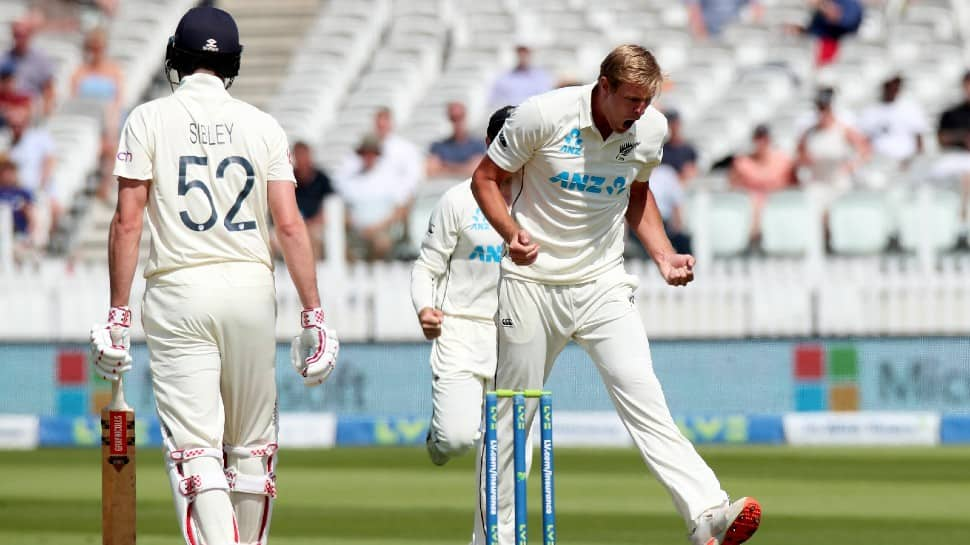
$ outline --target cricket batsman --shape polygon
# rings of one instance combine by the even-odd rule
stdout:
[[[192,8],[182,17],[166,48],[166,74],[177,73],[177,86],[172,95],[137,106],[130,114],[121,135],[114,171],[118,179],[118,202],[109,233],[110,305],[107,324],[92,328],[92,357],[99,373],[111,380],[131,368],[128,331],[132,316],[129,300],[146,206],[152,248],[144,272],[146,288],[142,306],[142,320],[150,356],[153,390],[162,427],[166,459],[178,520],[187,545],[266,544],[276,489],[277,416],[275,370],[275,285],[270,251],[268,214],[272,216],[280,246],[304,309],[300,317],[303,331],[292,343],[292,363],[307,386],[323,383],[334,367],[339,346],[335,332],[324,323],[309,237],[295,200],[295,181],[284,131],[274,119],[251,105],[233,98],[227,91],[239,71],[242,49],[236,24],[229,13],[212,7]]]
[[[494,387],[514,390],[541,389],[562,349],[572,340],[584,349],[595,364],[619,415],[650,470],[670,494],[687,527],[692,545],[737,545],[749,539],[760,523],[761,507],[752,497],[730,502],[714,473],[675,425],[652,367],[648,339],[633,299],[639,281],[623,269],[625,221],[634,230],[668,284],[681,287],[693,279],[694,257],[674,252],[647,182],[652,169],[659,164],[667,128],[665,117],[650,104],[661,88],[663,75],[652,53],[637,45],[622,45],[610,52],[602,62],[596,83],[555,90],[530,98],[517,107],[473,175],[471,188],[480,207],[507,245],[498,292],[498,359]],[[512,499],[512,433],[499,434],[499,532],[502,545],[513,544]],[[509,212],[499,186],[520,169],[523,173],[522,187]],[[512,430],[512,402],[504,398],[498,405],[498,430]],[[537,407],[536,400],[528,400],[527,422],[531,423]],[[485,544],[484,532],[476,532],[474,544]]]

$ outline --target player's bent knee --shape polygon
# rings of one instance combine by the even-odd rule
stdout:
[[[480,437],[480,433],[477,427],[473,429],[464,429],[457,427],[445,427],[438,431],[436,445],[441,452],[451,457],[459,456],[471,450],[477,443]]]

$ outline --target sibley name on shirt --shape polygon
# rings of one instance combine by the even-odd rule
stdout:
[[[194,144],[214,145],[232,144],[232,138],[233,124],[229,123],[209,125],[194,123],[189,123],[189,141]]]

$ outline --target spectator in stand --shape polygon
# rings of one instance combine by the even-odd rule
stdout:
[[[691,238],[687,231],[683,216],[683,206],[686,200],[684,188],[686,181],[679,176],[677,172],[672,166],[660,164],[650,175],[649,184],[650,190],[655,199],[668,237],[676,253],[685,254],[691,253]]]
[[[34,24],[36,30],[40,31],[58,33],[78,33],[81,28],[81,13],[82,9],[81,2],[77,0],[31,0],[30,5],[29,16]]]
[[[667,164],[661,164],[654,169],[649,178],[649,188],[654,197],[663,222],[665,231],[672,245],[677,253],[692,253],[691,237],[688,231],[683,212],[686,199],[685,187],[687,183],[686,179],[681,178],[674,166]],[[627,233],[624,251],[624,256],[630,259],[649,259],[650,257],[642,245],[638,243],[635,231],[630,225],[626,225]]]
[[[678,112],[674,110],[670,110],[665,113],[668,123],[668,138],[663,147],[663,155],[660,163],[673,167],[683,183],[697,175],[697,153],[695,148],[683,135],[681,118]]]
[[[475,138],[470,135],[467,126],[465,105],[460,102],[450,102],[447,106],[447,117],[452,126],[452,135],[445,139],[432,144],[427,163],[427,173],[429,177],[448,176],[464,179],[471,176],[486,151],[485,143],[479,138]]]
[[[753,150],[748,154],[735,156],[732,162],[729,174],[730,187],[749,193],[753,206],[752,238],[757,237],[760,232],[760,214],[769,193],[791,187],[795,182],[795,164],[793,159],[787,154],[773,145],[769,128],[762,124],[754,129],[752,137]]]
[[[30,108],[31,104],[31,100],[30,96],[17,90],[15,79],[15,68],[14,63],[8,61],[0,65],[0,128],[7,126],[7,112],[12,108],[21,107]]]
[[[106,55],[107,36],[103,29],[94,29],[86,35],[84,43],[84,60],[75,70],[71,79],[72,97],[91,100],[101,104],[104,110],[101,152],[101,167],[102,177],[97,193],[104,201],[114,194],[116,185],[112,173],[118,139],[118,130],[121,120],[124,81],[120,67]]]
[[[315,166],[309,145],[301,141],[294,143],[292,154],[293,167],[297,185],[295,193],[298,207],[308,229],[316,258],[320,259],[323,254],[323,230],[325,223],[325,216],[322,204],[324,199],[331,194],[333,190],[330,178],[321,170]]]
[[[941,148],[947,152],[954,152],[953,155],[967,158],[970,165],[970,123],[970,70],[964,74],[962,81],[964,98],[961,102],[944,111],[941,115],[938,128],[938,138]]]
[[[377,137],[380,147],[379,160],[388,168],[382,169],[391,172],[396,184],[408,195],[413,195],[416,190],[418,184],[424,177],[424,162],[423,153],[413,143],[393,132],[393,121],[391,112],[389,108],[383,107],[375,111],[373,135]],[[354,153],[347,157],[337,171],[335,176],[337,180],[359,173],[362,169],[362,159],[360,153]]]
[[[855,171],[868,160],[870,149],[864,136],[858,131],[838,119],[833,110],[834,91],[829,88],[823,88],[817,94],[815,100],[818,116],[816,123],[803,134],[798,144],[798,156],[796,166],[800,169],[798,173],[799,179],[823,210],[836,198],[851,188]]]
[[[33,198],[31,192],[20,186],[17,173],[17,167],[6,154],[0,154],[0,204],[5,204],[12,208],[13,216],[14,242],[19,251],[28,250],[32,245],[35,222],[34,217]]]
[[[34,20],[38,30],[65,34],[78,32],[108,23],[113,17],[118,8],[119,0],[30,0],[30,15]]]
[[[864,8],[860,0],[808,0],[808,4],[814,9],[810,20],[807,26],[791,24],[786,26],[789,32],[807,34],[816,37],[818,41],[816,52],[816,66],[822,66],[834,61],[837,56],[840,40],[847,35],[855,34],[861,25],[864,13]]]
[[[120,4],[120,0],[93,0],[92,2],[103,17],[109,19],[113,18]]]
[[[526,99],[553,89],[556,83],[554,79],[546,70],[532,65],[532,51],[530,47],[524,44],[520,44],[516,47],[517,63],[512,70],[500,76],[495,82],[492,89],[489,103],[497,108],[507,105],[518,105]]]
[[[0,64],[13,63],[17,90],[28,95],[33,99],[39,98],[42,105],[42,112],[46,117],[53,111],[55,103],[55,96],[53,66],[51,60],[44,54],[31,46],[31,41],[34,31],[33,23],[27,18],[15,21],[11,25],[13,46],[0,60]]]
[[[30,127],[31,115],[30,107],[12,107],[8,112],[8,127],[5,136],[9,146],[8,153],[10,158],[17,166],[21,185],[32,193],[37,204],[49,214],[50,231],[55,229],[61,212],[61,207],[52,176],[56,160],[54,140],[44,127]]]
[[[352,253],[351,258],[362,258],[369,261],[388,259],[395,244],[403,238],[403,226],[413,194],[413,188],[402,185],[391,163],[381,158],[384,147],[376,133],[364,136],[356,151],[359,157],[359,168],[336,179],[336,190],[346,204],[349,235],[348,245]]]
[[[899,97],[903,81],[901,75],[894,75],[882,84],[880,102],[866,108],[860,115],[859,128],[869,140],[875,154],[898,162],[903,166],[923,150],[923,134],[929,132],[929,125],[922,109],[916,102]]]
[[[932,168],[931,177],[940,180],[956,179],[962,189],[964,204],[963,209],[965,214],[970,196],[970,70],[964,74],[962,81],[964,98],[960,103],[944,111],[940,118],[938,128],[938,139],[942,152],[942,156]]]
[[[701,40],[715,39],[719,37],[723,28],[738,18],[743,8],[750,6],[752,16],[756,21],[761,19],[763,8],[757,0],[686,0],[689,19],[689,26],[695,38]]]

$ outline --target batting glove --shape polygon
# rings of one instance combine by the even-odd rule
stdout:
[[[293,338],[291,346],[291,361],[295,370],[301,375],[306,386],[314,386],[324,383],[334,368],[339,350],[339,342],[335,331],[324,323],[324,314],[321,308],[303,309],[301,314],[302,334]]]
[[[90,351],[89,358],[97,374],[107,380],[116,381],[132,368],[132,359],[130,355],[130,337],[131,311],[129,307],[112,307],[109,311],[107,324],[92,326],[90,334]]]

